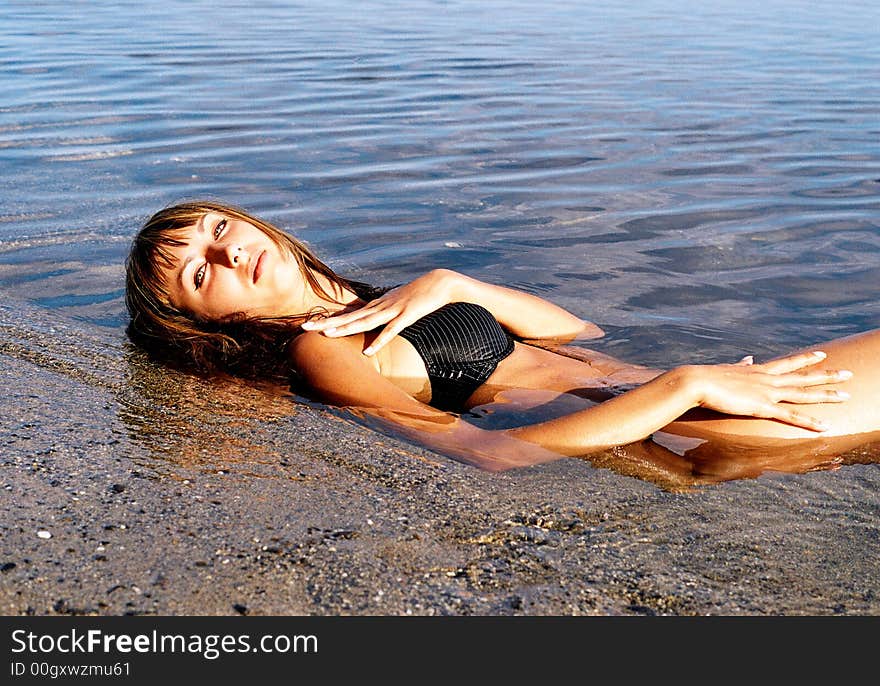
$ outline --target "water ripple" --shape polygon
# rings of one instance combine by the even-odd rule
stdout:
[[[779,348],[877,323],[868,285],[879,258],[877,211],[880,207],[880,89],[875,78],[880,61],[874,4],[851,1],[833,9],[806,2],[721,2],[698,7],[660,0],[604,8],[567,0],[536,10],[524,0],[482,3],[378,0],[300,4],[196,0],[191,3],[93,2],[86,14],[70,3],[10,4],[0,28],[0,157],[4,172],[0,234],[2,287],[25,298],[37,286],[42,305],[89,319],[89,296],[101,325],[124,319],[118,296],[120,272],[91,268],[120,264],[133,229],[156,208],[181,198],[204,195],[230,199],[295,230],[331,261],[380,281],[398,282],[436,265],[467,269],[477,277],[529,287],[611,327],[657,333],[667,350],[697,346],[706,330],[773,335]],[[74,287],[50,266],[54,259],[94,281],[93,291]],[[633,356],[662,355],[654,344],[632,345]],[[603,296],[584,298],[584,287]],[[224,14],[222,26],[207,18]]]

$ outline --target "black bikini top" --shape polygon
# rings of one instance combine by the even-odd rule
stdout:
[[[499,363],[514,351],[514,341],[487,309],[474,303],[456,302],[445,305],[402,330],[399,335],[411,343],[424,362],[432,388],[431,405],[439,409],[460,412],[468,398],[488,379]],[[348,281],[351,288],[359,298],[365,301],[373,300],[392,289],[375,287],[359,282]]]

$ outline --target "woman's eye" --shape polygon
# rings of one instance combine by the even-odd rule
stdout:
[[[201,265],[195,273],[194,278],[195,289],[198,290],[201,286],[203,282],[205,273],[205,265]]]
[[[217,239],[221,235],[227,224],[227,219],[222,219],[224,220],[219,221],[215,227],[213,233],[214,238]]]

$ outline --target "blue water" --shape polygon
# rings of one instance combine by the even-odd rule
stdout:
[[[183,198],[210,197],[237,203],[297,233],[340,271],[379,283],[400,282],[439,265],[543,295],[608,328],[610,335],[596,346],[634,361],[657,365],[731,359],[748,352],[762,355],[880,325],[877,289],[880,265],[880,14],[877,2],[741,1],[556,2],[538,5],[527,0],[304,2],[68,2],[4,2],[0,15],[0,291],[93,326],[123,333],[122,261],[135,228],[157,208]]]

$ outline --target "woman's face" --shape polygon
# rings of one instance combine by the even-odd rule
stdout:
[[[183,231],[183,245],[171,247],[170,252],[176,259],[174,266],[166,271],[165,277],[172,305],[212,321],[237,313],[254,316],[275,316],[301,313],[304,305],[304,282],[297,264],[290,253],[276,245],[266,234],[249,222],[211,211]]]

